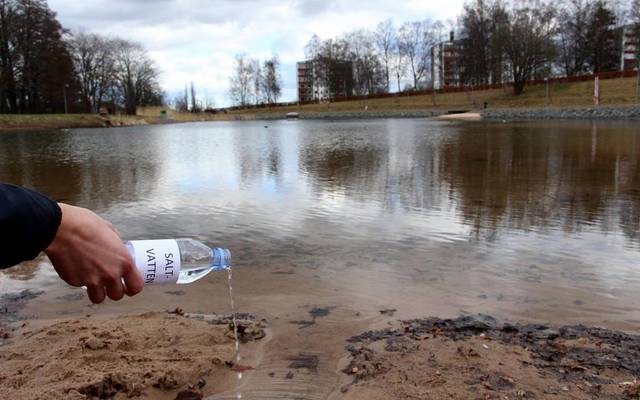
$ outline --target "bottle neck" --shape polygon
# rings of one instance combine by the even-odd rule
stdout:
[[[231,268],[231,256],[229,250],[221,248],[212,248],[212,261],[214,269],[219,271],[222,270],[226,270]]]

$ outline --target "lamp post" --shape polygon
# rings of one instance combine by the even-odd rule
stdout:
[[[67,95],[67,90],[70,86],[69,84],[65,84],[63,87],[64,102],[64,106],[65,114],[68,114],[68,110]]]

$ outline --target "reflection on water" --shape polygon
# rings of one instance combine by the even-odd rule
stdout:
[[[387,267],[402,272],[415,283],[429,284],[457,271],[465,271],[469,286],[473,285],[470,273],[498,277],[508,282],[564,282],[567,287],[584,285],[605,290],[620,286],[632,290],[638,282],[635,272],[640,249],[640,134],[637,125],[621,123],[558,122],[518,124],[454,124],[421,120],[331,121],[259,122],[208,123],[102,130],[3,134],[0,138],[0,181],[35,187],[62,201],[89,207],[114,222],[126,238],[193,237],[232,248],[241,267],[283,263],[314,270],[364,270]]]
[[[565,125],[558,126],[544,125],[506,127],[488,132],[477,126],[473,128],[474,134],[470,134],[471,128],[443,147],[443,178],[453,186],[462,210],[462,220],[472,227],[476,236],[486,231],[498,233],[505,228],[524,230],[561,230],[570,233],[594,227],[602,232],[622,232],[630,239],[630,243],[637,242],[640,217],[640,161],[640,135],[632,128],[614,127],[600,128],[594,123],[590,128],[584,124]]]
[[[560,324],[583,323],[637,331],[640,324],[640,232],[640,128],[625,123],[553,122],[520,124],[458,124],[421,120],[327,121],[255,122],[210,123],[60,132],[0,134],[0,181],[35,187],[62,201],[88,207],[114,222],[126,239],[190,237],[233,250],[235,262],[234,291],[237,309],[268,317],[271,327],[265,354],[241,390],[246,398],[326,399],[336,387],[338,360],[344,356],[345,338],[390,322],[378,310],[397,309],[396,318],[455,315],[462,312],[487,313],[503,318]],[[93,308],[82,294],[64,287],[48,264],[39,260],[0,273],[0,293],[34,287],[47,291],[21,312],[42,319],[104,313],[135,313],[179,308],[203,314],[229,312],[224,275],[211,274],[177,294],[174,288],[150,287],[134,298]],[[318,355],[318,371],[289,378],[290,359],[302,353]],[[316,306],[333,311],[303,329],[290,321],[305,321]]]

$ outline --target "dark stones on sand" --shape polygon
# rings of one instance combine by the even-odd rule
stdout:
[[[318,367],[319,363],[319,359],[317,355],[301,353],[299,355],[287,357],[287,359],[290,363],[288,368],[297,369],[306,369],[311,372],[317,372]]]
[[[506,344],[520,346],[530,351],[534,360],[533,365],[557,376],[565,382],[588,382],[594,385],[606,383],[600,372],[609,369],[624,371],[635,376],[640,376],[640,336],[604,329],[579,325],[562,327],[557,330],[542,324],[517,324],[501,323],[491,316],[483,315],[476,315],[449,319],[431,318],[402,321],[403,327],[399,329],[388,328],[383,330],[366,332],[348,339],[347,351],[355,358],[361,353],[364,344],[381,340],[387,340],[387,351],[411,351],[411,347],[406,344],[406,340],[415,340],[433,337],[443,337],[456,341],[462,341],[475,337],[484,337]],[[495,377],[490,377],[482,380],[495,388],[510,388],[510,383]],[[565,343],[577,343],[569,345]]]
[[[203,399],[203,395],[200,391],[190,389],[186,389],[179,392],[176,397],[175,400],[201,400]]]

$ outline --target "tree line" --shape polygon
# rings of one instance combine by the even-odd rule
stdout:
[[[159,72],[141,44],[124,39],[84,33],[73,33],[63,28],[45,0],[0,0],[0,113],[100,112],[101,108],[108,108],[114,111],[121,110],[134,115],[138,106],[162,104],[164,95],[158,82]]]
[[[180,112],[188,112],[197,113],[211,111],[215,106],[215,102],[213,98],[205,96],[203,100],[199,99],[196,88],[192,81],[189,86],[185,85],[184,94],[176,96],[169,102],[173,109]]]
[[[305,49],[305,55],[314,65],[316,83],[334,93],[336,88],[346,88],[344,95],[364,95],[397,91],[428,89],[434,86],[432,47],[449,40],[449,35],[454,32],[455,70],[459,86],[510,83],[516,95],[522,93],[527,81],[562,75],[569,76],[618,70],[620,66],[622,39],[620,25],[631,24],[640,38],[640,0],[566,0],[562,1],[532,0],[507,1],[503,0],[472,0],[467,2],[457,20],[448,22],[425,20],[406,22],[397,28],[391,19],[382,22],[373,30],[360,29],[335,38],[322,40],[314,34]]]
[[[229,80],[229,94],[232,101],[237,105],[242,106],[266,104],[273,104],[277,103],[282,94],[282,90],[279,58],[276,54],[269,59],[262,61],[248,57],[244,54],[239,54],[235,56],[233,73]]]

